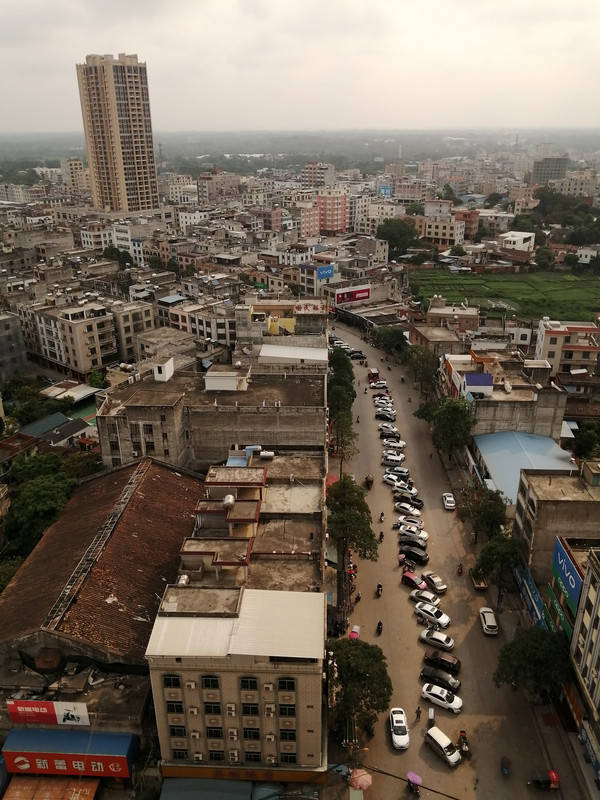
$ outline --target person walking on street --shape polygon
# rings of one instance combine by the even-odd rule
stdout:
[[[421,717],[421,709],[420,705],[418,705],[415,712],[416,720],[419,721]]]

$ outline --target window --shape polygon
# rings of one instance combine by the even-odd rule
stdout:
[[[244,752],[244,760],[249,763],[257,763],[262,760],[260,752]]]
[[[162,435],[162,439],[163,443],[168,443],[168,435],[167,433],[163,433]]]
[[[257,716],[259,713],[259,705],[254,703],[243,703],[242,706],[242,712],[241,712],[243,716]]]
[[[295,691],[296,681],[292,678],[278,678],[278,691]]]
[[[551,350],[553,351],[548,351],[548,357],[549,359],[553,359],[555,356],[555,351]]]
[[[252,691],[258,691],[258,679],[253,677],[242,677],[240,680],[240,686],[241,690]]]
[[[284,717],[296,717],[296,708],[295,704],[279,704],[279,716]]]
[[[169,732],[171,737],[181,738],[182,737],[186,737],[187,735],[185,726],[175,725],[171,725],[173,726],[169,726]]]
[[[160,416],[160,420],[162,423],[166,422],[166,415],[162,414]]]
[[[296,762],[296,754],[294,753],[281,753],[280,755],[280,759],[281,763],[295,764]]]
[[[169,449],[164,449],[163,451],[163,455],[165,456],[169,456]]]
[[[590,352],[588,351],[584,351],[583,354],[583,358],[585,359],[589,359],[590,357]]]
[[[112,466],[115,467],[120,466],[121,464],[121,458],[119,457],[113,457],[112,460]]]
[[[296,741],[296,730],[280,730],[280,741]]]
[[[209,760],[212,761],[216,762],[220,762],[224,761],[225,757],[224,751],[209,751]]]
[[[110,451],[115,453],[120,451],[119,450],[119,443],[116,441],[110,441]]]
[[[244,740],[256,740],[260,739],[260,730],[257,728],[243,728],[243,736]]]
[[[202,689],[219,689],[219,681],[218,677],[214,676],[202,676]]]
[[[149,452],[153,452],[155,451],[155,447],[154,442],[149,441],[147,442],[146,443],[146,451]]]
[[[221,702],[205,702],[204,705],[204,713],[207,715],[221,715]]]
[[[549,342],[550,345],[556,345],[557,343],[557,337],[550,337]]]
[[[164,674],[163,677],[163,687],[168,688],[180,688],[181,684],[179,675],[168,674]]]
[[[173,755],[173,760],[187,760],[188,758],[188,753],[187,749],[183,750],[178,749],[172,751]]]
[[[150,437],[153,433],[153,428],[152,424],[144,424],[143,427],[143,433],[146,435],[150,435]]]
[[[167,702],[167,713],[179,714],[183,713],[183,703],[177,701],[173,702]]]
[[[206,728],[206,734],[207,738],[216,739],[223,739],[223,727],[210,727],[210,726]]]
[[[522,333],[521,335],[520,333],[520,341],[526,341],[527,339],[527,335],[526,333]]]

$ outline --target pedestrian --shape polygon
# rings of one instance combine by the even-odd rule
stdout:
[[[431,451],[429,456],[431,460],[433,456],[433,452],[432,453]]]
[[[415,712],[416,720],[419,721],[421,717],[421,709],[420,705],[418,705]]]
[[[478,540],[478,534],[476,530],[474,533],[474,543],[477,544]]]

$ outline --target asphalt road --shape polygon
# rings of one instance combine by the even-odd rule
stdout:
[[[424,627],[418,624],[397,564],[397,537],[391,526],[395,518],[391,488],[382,483],[381,446],[370,388],[365,395],[367,369],[354,362],[355,376],[359,382],[353,417],[360,415],[357,455],[345,468],[361,482],[370,471],[376,480],[367,496],[376,533],[383,528],[385,535],[378,562],[360,561],[357,585],[363,597],[351,616],[351,624],[361,625],[361,639],[381,645],[386,656],[393,685],[392,705],[404,707],[408,716],[411,740],[408,750],[400,753],[391,747],[387,715],[381,714],[372,739],[366,742],[361,754],[362,764],[405,778],[408,769],[422,775],[424,786],[460,800],[491,798],[531,798],[526,782],[536,768],[544,766],[544,757],[533,724],[531,710],[523,694],[506,687],[496,688],[492,680],[499,652],[505,640],[502,632],[496,637],[483,635],[477,609],[490,603],[485,594],[474,592],[467,570],[476,560],[457,514],[444,511],[440,495],[449,488],[445,470],[433,450],[428,423],[413,417],[419,397],[407,375],[405,383],[400,382],[401,366],[388,371],[386,363],[380,361],[380,352],[366,344],[354,330],[336,323],[334,332],[344,341],[363,350],[368,355],[368,365],[378,367],[392,394],[397,414],[396,425],[406,443],[406,464],[425,504],[421,514],[430,537],[428,545],[430,560],[428,567],[438,572],[449,587],[440,606],[453,620],[446,632],[457,641],[453,653],[462,660],[461,687],[457,693],[463,700],[463,713],[456,715],[435,706],[436,723],[455,743],[460,729],[466,729],[472,748],[472,757],[452,771],[423,743],[429,704],[420,698],[421,684],[418,678],[425,648],[417,639]],[[367,796],[380,800],[396,800],[407,793],[404,782],[374,772],[374,783]],[[501,775],[500,760],[504,754],[512,760],[512,770],[508,779]],[[376,583],[383,583],[383,597],[375,598]],[[378,619],[383,621],[383,634],[377,637],[375,630]],[[417,723],[414,710],[421,704],[422,718]],[[440,796],[423,788],[421,797]],[[463,576],[457,576],[457,563],[464,564]],[[381,510],[386,514],[384,524],[377,522]]]

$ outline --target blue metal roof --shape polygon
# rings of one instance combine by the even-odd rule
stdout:
[[[488,373],[474,373],[466,372],[465,375],[465,381],[467,386],[493,386],[493,376]]]
[[[14,752],[80,754],[86,754],[128,757],[135,746],[135,737],[130,734],[121,734],[63,730],[39,729],[18,729],[14,728],[10,731],[2,748],[3,752]]]
[[[20,432],[30,436],[40,436],[70,421],[69,417],[59,411],[50,415],[44,417],[24,426],[20,430]]]
[[[178,294],[167,296],[160,298],[159,302],[163,304],[172,304],[187,300],[186,297]]]
[[[474,441],[484,461],[496,488],[504,494],[508,503],[512,505],[516,500],[521,468],[527,468],[549,470],[564,470],[573,468],[570,454],[558,446],[554,440],[548,437],[513,431],[507,431],[496,433],[474,436]]]

